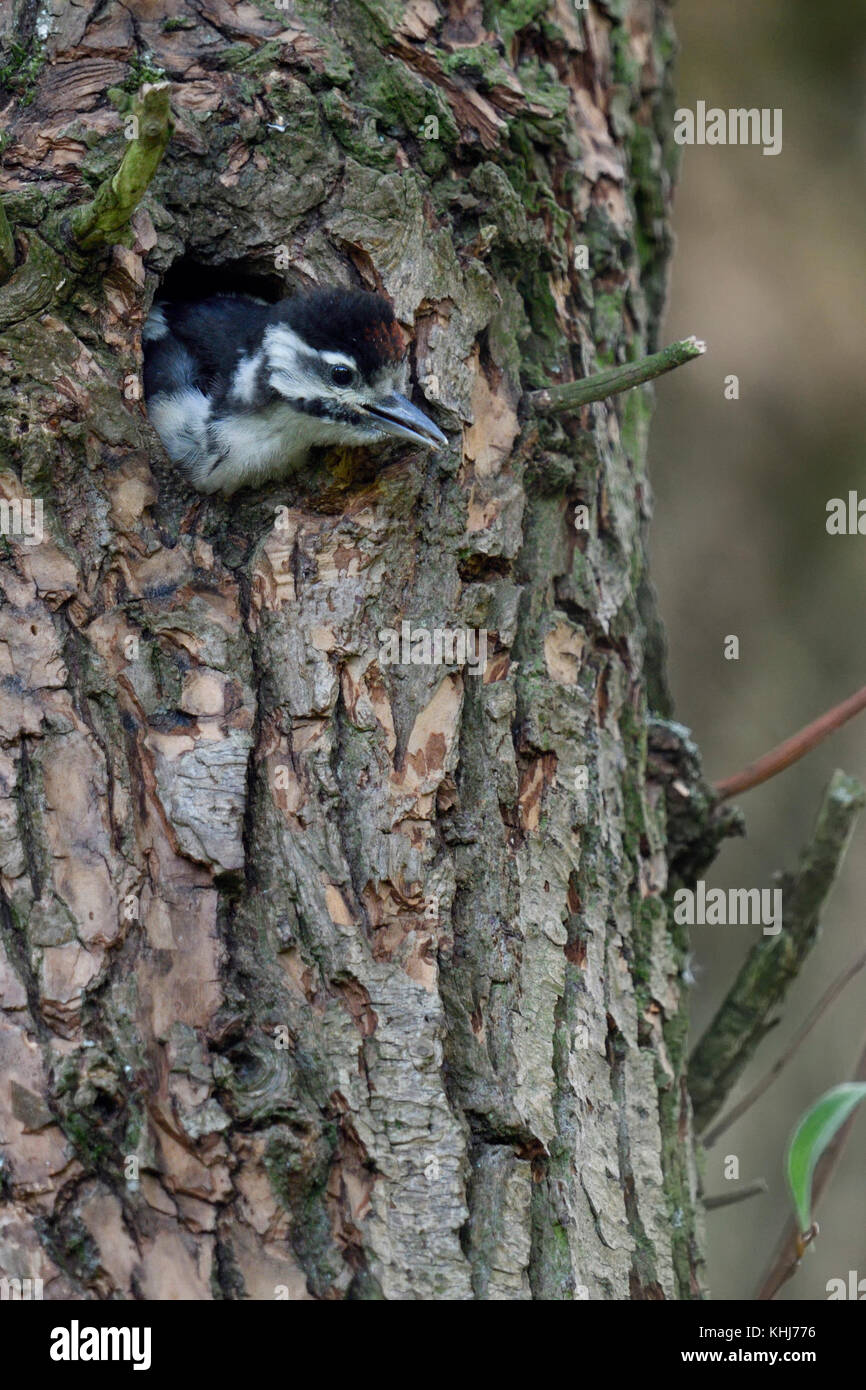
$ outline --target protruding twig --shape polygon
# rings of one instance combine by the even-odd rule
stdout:
[[[0,284],[5,283],[14,270],[16,262],[16,255],[14,239],[2,201],[0,199]]]
[[[146,190],[157,169],[168,141],[171,127],[168,83],[144,84],[130,117],[137,121],[137,132],[131,141],[118,170],[101,184],[92,202],[75,210],[70,219],[71,234],[82,249],[88,250],[117,241]]]
[[[866,685],[853,695],[833,708],[736,774],[715,784],[715,790],[720,801],[729,799],[768,780],[800,759],[824,739],[866,708]]]
[[[864,952],[836,978],[823,995],[787,1047],[769,1070],[738,1104],[731,1109],[720,1121],[702,1136],[703,1147],[709,1148],[765,1093],[781,1073],[810,1033],[851,980],[866,967],[866,952]]]
[[[657,353],[634,362],[608,369],[579,381],[553,385],[528,393],[528,402],[538,414],[559,414],[576,410],[589,403],[605,399],[656,378],[704,354],[707,345],[693,337],[675,343]]]
[[[799,1267],[804,1245],[817,1234],[817,1226],[813,1225],[806,1242],[802,1233],[797,1230],[797,1223],[792,1221],[787,1228],[770,1269],[757,1296],[757,1301],[771,1301],[784,1283],[794,1275]],[[838,1164],[857,1116],[855,1111],[839,1130],[817,1163],[812,1184],[812,1210],[815,1211]],[[866,1047],[863,1048],[855,1072],[854,1081],[866,1082]]]
[[[769,1190],[766,1180],[762,1178],[742,1186],[729,1192],[703,1198],[703,1205],[706,1211],[722,1208],[748,1199],[756,1195],[764,1194]]]
[[[707,1128],[764,1036],[774,1026],[773,1011],[779,1006],[817,938],[824,904],[841,865],[857,816],[866,801],[866,791],[858,781],[837,770],[827,787],[811,843],[804,850],[796,873],[782,877],[782,928],[776,936],[763,936],[748,953],[738,975],[716,1015],[694,1049],[689,1064],[689,1085],[698,1132]]]

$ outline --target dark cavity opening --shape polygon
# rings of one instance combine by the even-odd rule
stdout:
[[[233,261],[218,265],[205,264],[188,255],[184,255],[172,265],[162,281],[157,297],[164,300],[185,301],[199,301],[220,293],[236,293],[253,296],[274,304],[291,293],[279,272],[264,269],[249,260]]]

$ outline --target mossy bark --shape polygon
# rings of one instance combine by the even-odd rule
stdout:
[[[671,25],[664,0],[437,5],[433,0],[302,0],[291,7],[223,1],[37,7],[19,0],[2,22],[2,79],[20,102],[6,136],[5,198],[18,265],[0,292],[0,485],[8,501],[44,501],[43,542],[10,534],[2,569],[0,1115],[6,1205],[0,1249],[4,1274],[43,1277],[47,1298],[673,1299],[700,1295],[700,1240],[684,1053],[683,943],[668,924],[664,787],[647,772],[648,688],[663,691],[644,573],[650,386],[568,418],[533,421],[522,396],[655,350],[669,247]],[[443,455],[323,456],[287,483],[231,501],[195,499],[171,472],[140,401],[141,324],[160,281],[174,294],[242,286],[273,297],[317,281],[384,290],[410,335],[417,393],[454,442]],[[141,82],[171,83],[173,139],[122,244],[85,256],[68,219],[122,162],[125,112]],[[488,668],[384,663],[379,633],[402,625],[486,631]]]

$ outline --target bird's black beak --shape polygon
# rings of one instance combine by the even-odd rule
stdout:
[[[365,407],[366,411],[375,419],[380,429],[385,433],[408,439],[426,446],[435,448],[446,446],[448,442],[446,437],[432,421],[403,396],[395,393]]]

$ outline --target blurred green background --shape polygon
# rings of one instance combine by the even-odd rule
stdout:
[[[783,152],[766,158],[759,147],[685,147],[674,217],[677,240],[664,342],[693,333],[709,341],[709,356],[659,382],[651,451],[654,492],[653,571],[668,634],[671,680],[679,719],[694,729],[711,780],[729,775],[866,683],[866,536],[830,537],[825,530],[827,500],[855,489],[866,498],[866,197],[866,0],[680,0],[674,11],[681,46],[677,106],[783,108]],[[849,1079],[866,1039],[866,971],[853,981],[777,1083],[706,1157],[705,1189],[710,1195],[731,1190],[722,1173],[726,1155],[738,1155],[741,1183],[765,1176],[770,1193],[707,1215],[712,1298],[752,1298],[790,1213],[781,1163],[790,1131],[800,1112],[826,1088]],[[866,781],[865,713],[798,765],[742,797],[749,838],[728,842],[706,879],[714,886],[769,887],[773,870],[793,866],[814,822],[823,787],[835,766]],[[825,916],[822,937],[789,997],[782,1022],[765,1041],[732,1098],[736,1100],[767,1069],[829,983],[866,945],[866,820],[863,816]],[[827,1279],[866,1273],[866,1113],[860,1114],[841,1165],[818,1212],[821,1237],[779,1299],[825,1299]],[[698,977],[693,993],[695,1039],[721,1000],[756,929],[706,926],[692,929]],[[740,377],[740,400],[725,401],[722,382],[730,372]],[[725,661],[722,642],[729,633],[740,637],[740,660]]]

